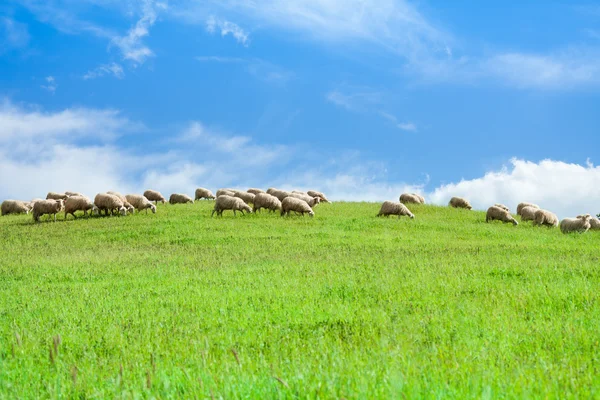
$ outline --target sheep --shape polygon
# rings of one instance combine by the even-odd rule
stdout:
[[[522,202],[518,204],[517,209],[517,215],[521,215],[521,212],[524,207],[532,207],[536,209],[536,210],[541,208],[537,205],[532,203],[524,202]]]
[[[250,188],[246,191],[249,193],[255,194],[256,195],[260,193],[266,193],[266,192],[260,189],[254,188]]]
[[[404,204],[422,204],[421,198],[417,195],[413,194],[404,193],[399,197],[399,201]]]
[[[267,191],[267,193],[272,195],[276,197],[281,201],[283,201],[286,197],[290,196],[291,193],[289,192],[273,188],[269,188]]]
[[[0,205],[1,215],[15,214],[19,214],[23,213],[28,214],[30,210],[30,204],[25,202],[16,200],[6,200]]]
[[[422,195],[415,193],[413,193],[413,195],[418,197],[420,200],[421,204],[425,204],[425,199]]]
[[[217,189],[216,196],[217,198],[223,195],[233,197],[235,193],[235,190],[229,189],[219,189],[218,191]]]
[[[39,217],[45,214],[54,215],[54,221],[56,221],[56,214],[62,210],[63,206],[63,200],[55,200],[49,199],[51,200],[42,200],[35,203],[32,210],[33,218],[34,222],[39,222]]]
[[[244,216],[244,211],[251,213],[253,212],[248,205],[240,198],[226,195],[222,195],[217,197],[214,208],[211,214],[211,218],[216,211],[218,216],[222,216],[224,210],[233,210],[234,215],[236,215],[236,211],[240,211]]]
[[[521,210],[521,221],[535,221],[535,214],[538,209],[534,207],[528,206],[527,207],[523,207]]]
[[[122,200],[117,196],[105,193],[100,193],[95,196],[94,203],[98,210],[99,215],[104,210],[106,215],[109,215],[109,210],[112,214],[116,209],[121,215],[126,216],[127,214],[127,210]]]
[[[307,202],[303,200],[293,197],[287,197],[283,199],[281,207],[281,216],[289,215],[291,211],[298,213],[300,213],[303,217],[305,213],[308,213],[310,217],[314,217],[314,212]]]
[[[260,211],[263,207],[271,211],[281,210],[281,202],[278,198],[267,193],[259,193],[255,195],[253,206],[253,212]]]
[[[306,201],[308,205],[312,208],[313,208],[321,202],[319,201],[321,201],[319,197],[312,197],[304,193],[296,193],[292,192],[288,197],[292,197],[300,199]]]
[[[567,233],[576,232],[585,233],[591,228],[590,223],[591,216],[588,214],[582,215],[575,218],[567,218],[563,219],[560,223],[560,228],[561,232],[567,234]]]
[[[559,222],[558,217],[553,213],[547,210],[537,209],[535,215],[534,225],[543,225],[549,227],[554,227],[558,226]]]
[[[65,195],[70,196],[68,197],[76,196],[80,196],[87,197],[82,194],[78,192],[65,191]]]
[[[306,192],[309,196],[314,197],[319,197],[322,202],[330,203],[330,202],[324,194],[320,192],[312,190],[309,190]]]
[[[135,210],[135,208],[127,201],[126,196],[125,196],[118,192],[112,191],[108,191],[107,194],[109,194],[113,195],[117,197],[122,201],[124,206],[127,210],[129,213],[133,214]]]
[[[457,208],[461,208],[470,210],[473,208],[472,207],[468,200],[458,197],[452,197],[448,204],[452,207]]]
[[[149,208],[152,210],[152,213],[156,213],[156,205],[152,204],[146,197],[132,194],[129,194],[125,196],[128,202],[136,209],[140,212],[142,210],[146,210],[146,214]]]
[[[499,203],[495,203],[497,204],[494,204],[494,206],[502,209],[508,212],[509,213],[510,213],[510,209],[505,205]]]
[[[143,194],[143,196],[147,198],[150,201],[154,201],[156,205],[157,205],[159,201],[163,204],[167,203],[166,202],[166,200],[164,197],[160,192],[152,190],[146,190]]]
[[[298,194],[309,195],[306,192],[298,190],[292,190],[291,193],[294,194]]]
[[[92,201],[88,198],[84,196],[70,196],[64,201],[65,221],[67,218],[68,214],[72,214],[75,219],[76,217],[74,213],[76,211],[83,211],[85,216],[87,216],[87,211],[90,210],[97,213],[97,208]]]
[[[46,200],[64,200],[69,196],[64,193],[61,193],[49,192],[46,197]]]
[[[197,188],[195,192],[195,200],[208,199],[215,199],[215,197],[213,193],[209,190],[204,188]]]
[[[589,221],[590,225],[590,230],[600,230],[600,219],[599,219],[595,217],[591,217]]]
[[[194,203],[194,201],[190,196],[183,194],[179,194],[175,193],[170,196],[169,203],[172,204],[179,204]]]
[[[496,206],[492,206],[488,208],[486,215],[486,223],[492,221],[497,220],[501,221],[505,223],[511,223],[514,225],[518,225],[518,223],[511,215],[508,211],[502,208]]]
[[[411,220],[415,218],[411,211],[403,204],[399,202],[385,201],[382,205],[378,214],[377,213],[377,217],[382,216],[388,217],[390,215],[397,215],[399,219],[402,216],[409,216]]]
[[[255,198],[255,195],[251,193],[240,191],[236,191],[233,197],[236,197],[241,199],[247,204],[253,203]]]

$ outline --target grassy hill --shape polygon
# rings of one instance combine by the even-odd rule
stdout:
[[[283,217],[273,214],[210,218],[211,201],[189,205],[160,205],[157,214],[95,218],[33,224],[29,216],[0,217],[0,398],[73,397],[299,398],[502,397],[600,397],[600,258],[598,233],[563,235],[558,230],[484,222],[484,213],[429,206],[411,206],[417,219],[375,218],[380,205],[371,203],[337,203],[318,206],[315,218]]]

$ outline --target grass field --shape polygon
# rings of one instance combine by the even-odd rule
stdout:
[[[600,398],[600,233],[561,235],[560,230],[484,222],[484,213],[429,206],[411,206],[417,219],[375,218],[380,205],[369,203],[337,203],[318,206],[315,218],[282,218],[273,214],[210,218],[211,201],[189,205],[160,205],[157,214],[95,218],[33,224],[29,215],[0,217],[0,398],[74,397],[87,398],[438,398]]]

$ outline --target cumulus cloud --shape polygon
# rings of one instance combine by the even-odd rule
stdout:
[[[247,46],[249,42],[249,34],[236,24],[232,22],[225,20],[219,19],[214,16],[210,16],[206,22],[206,28],[208,32],[212,34],[216,32],[220,33],[222,37],[230,35],[239,43],[245,46]]]
[[[120,79],[124,78],[125,75],[122,66],[114,62],[109,64],[103,64],[94,69],[87,72],[83,77],[84,80],[96,79],[102,77],[106,75],[112,75],[117,78]]]
[[[600,167],[596,167],[590,163],[583,165],[550,160],[544,160],[538,163],[524,160],[512,159],[509,166],[499,171],[492,171],[479,178],[441,186],[430,194],[431,201],[436,204],[446,204],[449,198],[453,196],[461,196],[469,199],[475,208],[482,210],[497,202],[506,204],[513,208],[520,202],[526,201],[535,203],[556,213],[560,218],[585,213],[600,213]]]

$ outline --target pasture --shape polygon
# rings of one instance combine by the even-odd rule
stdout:
[[[0,398],[347,398],[575,398],[600,397],[600,233],[564,235],[557,229],[484,222],[485,213],[443,207],[410,205],[416,219],[376,218],[379,203],[335,203],[316,206],[314,218],[288,217],[266,213],[235,217],[228,211],[223,218],[210,218],[213,201],[202,201],[192,205],[159,205],[157,214],[137,214],[126,217],[97,217],[33,224],[30,215],[0,217]]]

